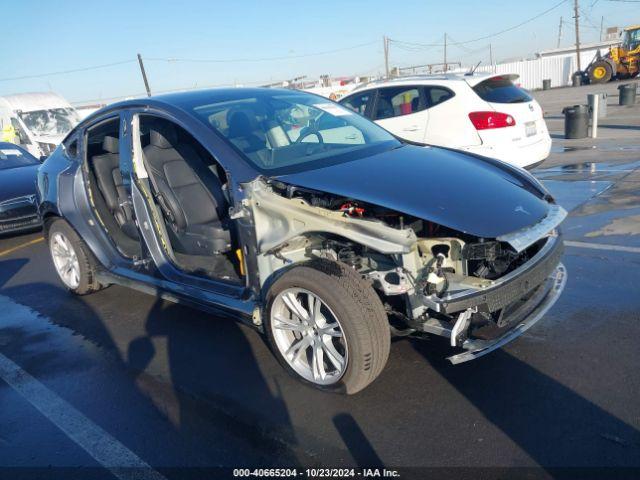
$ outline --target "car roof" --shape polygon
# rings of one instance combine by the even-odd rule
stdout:
[[[82,124],[90,123],[95,118],[107,112],[136,107],[140,108],[151,107],[161,108],[171,107],[179,109],[193,115],[192,108],[196,106],[245,98],[257,97],[278,94],[289,94],[302,93],[317,96],[311,93],[288,89],[282,89],[263,87],[250,88],[246,87],[221,87],[216,88],[193,90],[141,97],[125,100],[111,104],[94,112],[83,120]]]
[[[454,73],[427,75],[415,75],[398,77],[390,79],[383,79],[365,83],[355,88],[352,92],[375,88],[398,85],[413,84],[411,83],[428,85],[433,84],[448,84],[453,85],[462,83],[466,83],[472,87],[490,78],[499,77],[507,77],[513,80],[519,77],[517,74],[502,74],[479,72],[474,74],[460,73]]]
[[[290,94],[296,91],[288,89],[279,89],[263,87],[252,88],[240,87],[217,88],[193,90],[163,94],[121,101],[111,106],[121,107],[144,104],[155,105],[163,104],[183,108],[190,105],[200,105],[208,102],[212,103],[249,97],[269,95],[280,93],[286,93]]]
[[[0,97],[6,105],[15,110],[21,110],[25,112],[28,112],[53,108],[72,108],[69,102],[57,93],[51,92],[35,92],[33,93],[25,93],[6,95]]]

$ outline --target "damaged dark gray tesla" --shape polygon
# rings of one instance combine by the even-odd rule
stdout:
[[[408,145],[357,114],[323,98],[301,92],[266,89],[225,89],[175,94],[123,102],[99,111],[80,124],[40,168],[38,178],[39,206],[55,268],[66,287],[78,294],[88,294],[114,282],[246,322],[264,333],[276,357],[288,371],[309,384],[328,390],[354,394],[372,382],[385,367],[392,335],[435,335],[447,338],[452,348],[451,363],[459,363],[481,356],[516,338],[539,320],[561,294],[566,276],[561,261],[562,242],[558,226],[567,215],[538,181],[524,171],[497,161],[444,149]]]

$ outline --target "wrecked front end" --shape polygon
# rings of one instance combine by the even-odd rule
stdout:
[[[564,286],[566,274],[561,262],[563,243],[558,227],[567,214],[561,207],[550,203],[545,218],[517,231],[492,238],[479,237],[419,218],[350,198],[300,187],[273,180],[259,179],[245,185],[245,207],[251,210],[257,243],[257,265],[261,286],[265,285],[287,267],[318,257],[347,264],[370,282],[386,308],[392,333],[396,335],[418,335],[431,334],[448,338],[451,346],[460,350],[448,358],[454,364],[477,358],[513,340],[537,322],[558,298]]]

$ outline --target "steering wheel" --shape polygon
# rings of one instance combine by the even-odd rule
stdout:
[[[324,144],[324,140],[321,134],[315,125],[311,125],[300,130],[300,134],[294,143],[300,143],[305,138],[311,135],[315,135],[318,138],[319,144]]]

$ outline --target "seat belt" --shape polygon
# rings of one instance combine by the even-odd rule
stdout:
[[[118,187],[116,187],[116,191],[118,195],[119,206],[121,210],[125,217],[126,221],[133,221],[134,215],[133,216],[132,202],[129,196],[125,194],[126,196],[123,195]]]
[[[179,229],[178,228],[175,222],[175,218],[172,212],[168,206],[164,197],[161,193],[157,185],[156,180],[154,177],[154,173],[151,169],[148,176],[152,187],[152,193],[155,199],[158,203],[163,213],[171,223],[175,230]]]

